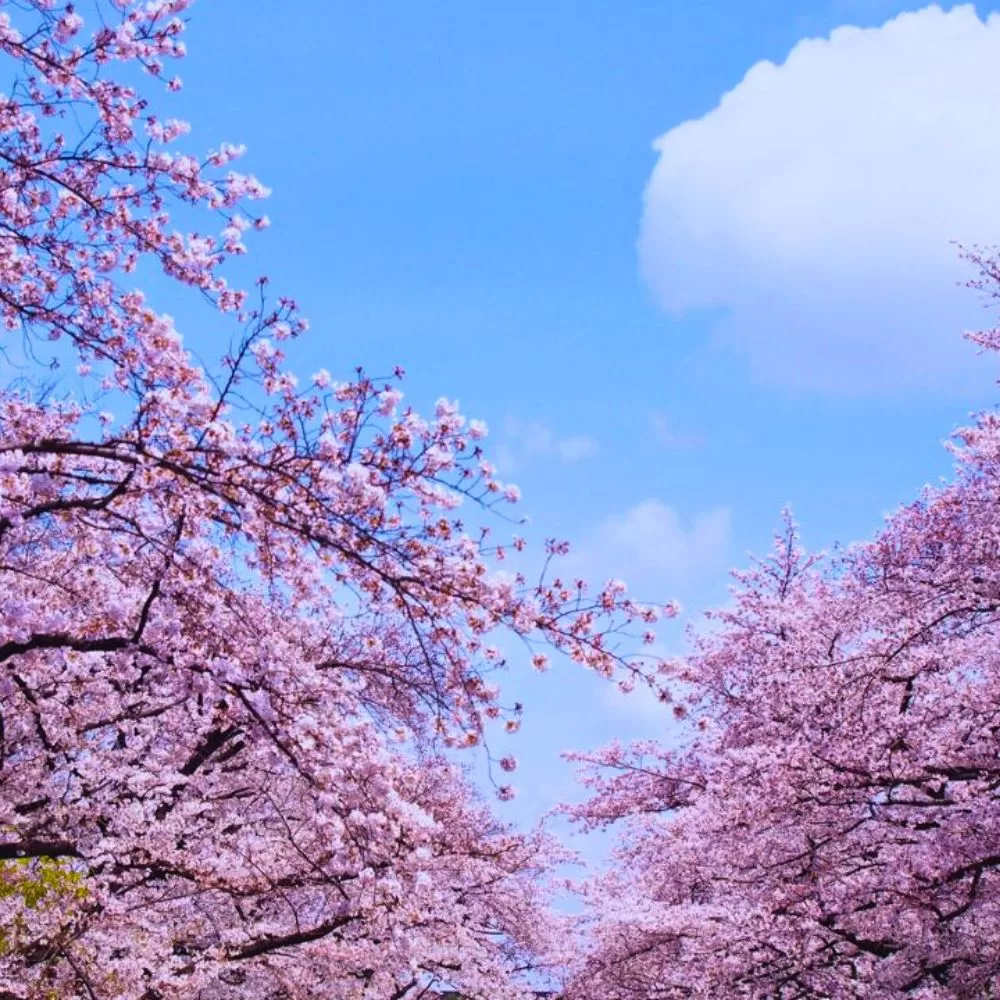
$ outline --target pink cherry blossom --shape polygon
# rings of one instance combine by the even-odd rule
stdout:
[[[685,725],[684,736],[576,754],[592,798],[566,810],[585,828],[623,827],[612,868],[578,887],[587,909],[565,996],[590,1000],[824,998],[952,1000],[994,997],[1000,978],[1000,743],[1000,629],[1000,412],[991,409],[955,435],[956,477],[891,514],[876,537],[831,559],[805,553],[789,517],[771,555],[738,574],[732,605],[709,616],[713,627],[696,640],[692,655],[663,664],[664,697]],[[1000,293],[997,258],[977,253],[984,291]],[[989,350],[1000,348],[1000,333],[989,331],[971,338]]]
[[[6,1000],[325,1000],[332,996],[413,1000],[431,990],[511,1000],[529,994],[557,923],[544,904],[544,877],[565,854],[541,832],[513,832],[490,815],[446,752],[485,743],[490,727],[517,731],[521,706],[502,710],[485,635],[505,630],[604,675],[637,673],[620,641],[646,614],[615,594],[597,600],[494,573],[482,521],[516,494],[497,482],[478,442],[484,432],[444,398],[428,420],[404,405],[397,381],[356,373],[338,384],[323,370],[304,388],[286,366],[282,346],[308,329],[292,299],[270,299],[265,278],[249,293],[228,283],[225,265],[267,221],[252,210],[267,188],[231,167],[243,148],[228,143],[207,154],[186,148],[188,129],[155,107],[180,85],[165,69],[180,56],[188,0],[99,0],[77,7],[61,0],[22,0],[14,17],[0,11],[0,53],[16,83],[0,101],[0,223],[0,325],[13,336],[70,363],[95,407],[46,393],[47,354],[36,380],[0,390],[0,995]],[[174,291],[213,301],[232,334],[211,371],[193,359],[183,333],[133,283],[154,267],[173,280]],[[190,232],[179,227],[200,210],[213,217]],[[199,356],[212,357],[211,339],[198,330]],[[156,96],[138,90],[150,76],[163,85]]]

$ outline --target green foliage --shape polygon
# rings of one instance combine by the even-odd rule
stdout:
[[[25,906],[30,909],[34,909],[47,899],[52,901],[54,896],[81,900],[87,897],[83,874],[73,869],[64,859],[41,858],[37,859],[18,859],[0,863],[0,901],[15,896],[20,896]]]
[[[0,902],[14,902],[14,915],[0,923],[0,957],[18,949],[27,929],[23,910],[31,911],[43,909],[58,910],[69,913],[88,896],[84,875],[72,867],[66,859],[38,858],[0,862]]]

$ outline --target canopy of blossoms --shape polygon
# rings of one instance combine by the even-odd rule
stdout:
[[[517,500],[517,490],[499,482],[479,446],[486,429],[443,398],[427,420],[402,405],[397,376],[335,383],[322,371],[303,387],[285,366],[281,344],[307,329],[291,299],[270,299],[263,279],[250,295],[229,285],[222,273],[249,231],[267,224],[251,207],[267,190],[230,166],[242,150],[227,144],[200,157],[176,151],[187,125],[159,117],[149,96],[181,87],[167,69],[181,55],[186,0],[103,0],[77,5],[47,0],[0,3],[0,51],[15,82],[0,103],[0,344],[25,356],[30,374],[0,389],[0,994],[5,1000],[373,997],[400,1000],[437,988],[496,998],[521,995],[558,925],[544,908],[543,875],[560,853],[539,833],[514,833],[496,822],[443,752],[480,743],[490,723],[517,729],[517,708],[506,711],[491,676],[503,663],[489,636],[500,629],[525,641],[538,668],[554,649],[603,674],[639,669],[618,652],[622,630],[657,617],[612,586],[595,593],[557,580],[530,585],[491,568],[508,547],[463,520]],[[134,285],[152,267],[215,307],[212,331],[197,334],[200,353],[231,341],[214,370],[196,364],[171,320]],[[201,220],[199,232],[176,229],[170,214]],[[72,380],[51,385],[51,357]]]

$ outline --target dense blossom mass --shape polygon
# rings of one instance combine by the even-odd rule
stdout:
[[[805,554],[790,519],[771,556],[739,576],[733,600],[684,659],[651,669],[623,638],[636,630],[648,644],[657,612],[630,600],[617,580],[594,592],[544,573],[537,584],[503,571],[525,541],[491,536],[518,490],[499,481],[481,449],[486,430],[443,397],[425,419],[403,404],[399,373],[337,382],[323,369],[301,386],[284,362],[283,343],[307,330],[293,301],[231,286],[225,265],[268,220],[251,208],[267,189],[231,166],[243,150],[227,143],[199,158],[180,151],[188,126],[158,114],[149,94],[168,103],[189,0],[0,0],[0,49],[12,82],[0,105],[0,346],[13,362],[0,397],[0,1000],[410,1000],[451,990],[477,1000],[517,1000],[559,971],[566,1000],[989,1000],[1000,995],[1000,648],[1000,411],[987,412],[956,436],[957,477],[893,514],[874,540],[827,559]],[[518,728],[520,705],[505,707],[497,684],[505,632],[540,670],[554,652],[623,683],[659,685],[686,737],[579,754],[592,797],[569,810],[583,827],[624,826],[613,865],[581,886],[587,912],[574,924],[547,908],[551,870],[565,855],[544,833],[506,829],[470,787],[452,752]],[[207,302],[198,354],[225,353],[213,368],[199,364],[159,303],[134,286],[157,271],[153,286]],[[980,289],[1000,291],[1000,264],[976,250]],[[494,762],[503,782],[517,762],[507,755]],[[997,331],[976,337],[984,349],[1000,349]]]
[[[491,634],[504,628],[524,641],[537,668],[554,648],[602,674],[638,669],[618,652],[622,631],[656,619],[614,583],[595,593],[557,580],[529,585],[490,566],[525,543],[498,544],[458,516],[517,501],[517,490],[499,482],[479,446],[486,429],[442,398],[429,420],[402,406],[397,377],[335,383],[323,370],[302,387],[284,365],[282,342],[306,330],[293,301],[230,287],[222,273],[249,231],[267,224],[251,207],[267,190],[230,166],[242,150],[226,144],[202,157],[174,151],[188,127],[158,114],[140,87],[167,94],[181,85],[166,69],[181,54],[186,0],[22,0],[0,3],[0,45],[12,85],[0,99],[0,312],[4,346],[25,360],[0,396],[0,996],[7,1000],[199,1000],[358,997],[403,1000],[433,989],[500,998],[522,993],[556,925],[543,907],[542,875],[560,852],[540,834],[517,834],[499,825],[443,754],[482,742],[491,724],[516,730],[519,708],[504,709],[491,675],[504,665]],[[221,325],[235,331],[216,371],[197,365],[170,320],[133,283],[154,268],[215,306],[197,348],[207,357]],[[172,221],[200,212],[199,232],[180,232]]]
[[[613,869],[586,886],[588,940],[568,996],[603,1000],[701,998],[988,1000],[1000,994],[1000,645],[1000,411],[985,412],[956,436],[957,477],[890,516],[881,534],[832,561],[806,555],[789,520],[772,556],[738,577],[733,600],[691,656],[670,669],[679,696],[674,712],[691,723],[684,745],[613,745],[579,758],[594,796],[573,813],[588,828],[623,822],[625,831]],[[998,262],[977,253],[984,288],[1000,292]],[[973,337],[989,350],[1000,346],[1000,332]]]

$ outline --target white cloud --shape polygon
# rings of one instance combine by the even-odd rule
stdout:
[[[768,380],[802,388],[854,393],[918,387],[959,387],[977,364],[973,351],[959,340],[962,329],[987,323],[976,294],[955,286],[968,272],[949,243],[1000,243],[1000,200],[996,193],[1000,156],[1000,15],[981,20],[970,4],[946,12],[936,6],[897,17],[877,29],[839,28],[827,39],[807,39],[796,45],[782,65],[760,61],[705,117],[676,126],[655,142],[660,156],[647,187],[640,240],[641,266],[659,301],[671,312],[704,307],[725,310],[718,331],[720,342],[743,348],[757,372]]]
[[[564,463],[573,463],[595,456],[599,450],[599,445],[592,437],[580,434],[559,437],[545,424],[539,421],[526,421],[509,416],[504,423],[503,433],[495,452],[497,465],[503,472],[508,474],[527,460],[545,457],[555,458]]]
[[[596,585],[612,577],[623,579],[633,594],[641,600],[663,601],[674,598],[711,574],[722,573],[725,567],[731,532],[731,515],[728,508],[718,508],[697,514],[686,524],[674,508],[657,499],[647,499],[636,504],[624,512],[608,517],[582,545],[556,567],[558,573],[568,578],[578,575]]]

